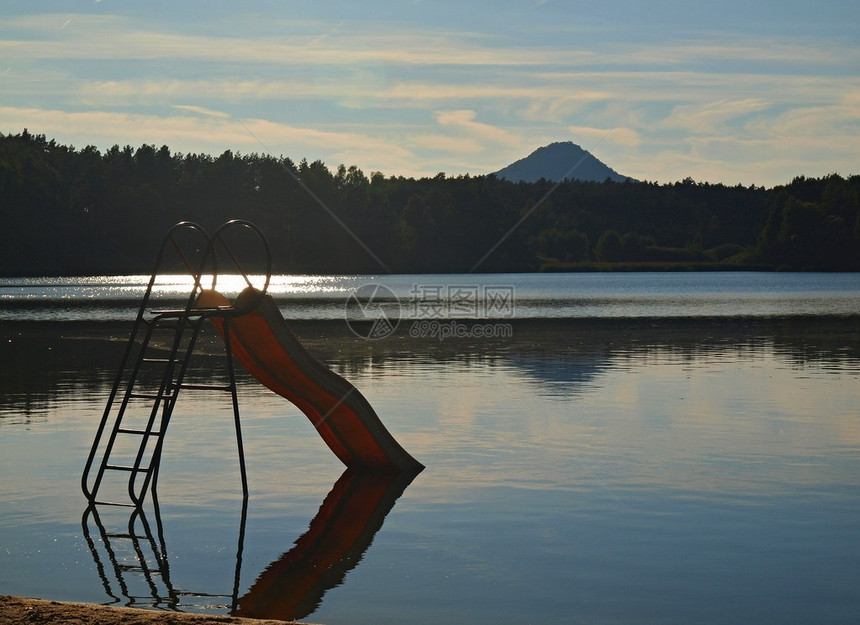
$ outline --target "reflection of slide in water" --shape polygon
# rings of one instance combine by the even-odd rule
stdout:
[[[238,600],[238,609],[233,612],[238,616],[284,620],[292,620],[306,617],[318,608],[326,591],[342,583],[347,573],[358,564],[397,499],[414,478],[415,473],[357,472],[348,469],[335,484],[312,521],[307,532],[295,542],[295,546],[266,568],[246,594]]]
[[[330,448],[348,468],[373,468],[400,471],[420,471],[424,467],[404,450],[385,427],[369,403],[353,385],[318,361],[302,346],[287,325],[272,297],[250,288],[240,294],[233,306],[239,314],[231,315],[228,321],[221,317],[211,317],[222,337],[228,334],[233,355],[248,371],[267,387],[291,401],[305,413]],[[211,290],[202,292],[196,303],[199,308],[230,306],[230,302],[221,294]],[[229,323],[229,334],[225,332],[225,323]]]
[[[302,618],[316,610],[327,590],[342,583],[347,573],[358,564],[392,507],[417,474],[405,472],[355,471],[348,468],[333,486],[310,525],[308,531],[297,540],[293,548],[267,567],[244,596],[238,599],[245,528],[247,499],[243,506],[239,530],[233,595],[181,591],[175,588],[171,576],[157,500],[153,497],[156,537],[140,506],[134,509],[119,531],[107,531],[94,505],[87,507],[82,520],[83,530],[105,590],[114,603],[179,611],[186,600],[197,602],[230,599],[230,609],[235,615],[269,619],[290,620]],[[95,523],[100,541],[92,540],[90,524]]]

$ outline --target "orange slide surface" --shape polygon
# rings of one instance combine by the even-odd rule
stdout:
[[[401,447],[385,427],[367,400],[352,384],[315,359],[301,344],[289,328],[272,297],[250,288],[240,294],[233,306],[238,311],[249,309],[247,313],[229,317],[229,337],[234,358],[251,374],[267,387],[295,404],[309,419],[329,447],[346,466],[355,469],[369,468],[406,471],[419,471],[424,467]],[[197,302],[198,307],[230,306],[229,300],[218,292],[210,290],[202,292]],[[223,338],[225,334],[225,318],[213,316],[212,321]]]

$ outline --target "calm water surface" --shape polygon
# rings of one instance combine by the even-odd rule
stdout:
[[[435,310],[452,319],[486,316],[497,318],[608,318],[736,316],[852,315],[860,312],[860,273],[766,273],[758,272],[664,273],[512,274],[340,276],[273,276],[268,291],[278,300],[285,318],[295,320],[343,319],[347,297],[363,285],[380,284],[390,290],[398,316],[407,319],[421,318],[428,308],[419,302],[438,300],[444,304]],[[5,320],[126,320],[133,318],[148,281],[149,276],[100,276],[88,278],[0,278],[0,305]],[[180,275],[160,278],[155,290],[156,296],[179,303],[189,290],[189,279]],[[217,285],[225,294],[235,294],[246,285],[238,277],[222,276]],[[513,306],[491,305],[491,296],[503,297],[510,292]]]
[[[136,545],[118,535],[128,531],[129,514],[102,513],[103,536],[79,489],[80,473],[129,328],[115,319],[133,308],[134,294],[117,294],[115,306],[90,299],[96,290],[140,288],[127,280],[4,282],[0,294],[0,592],[45,598],[221,614],[263,603],[277,616],[332,624],[473,622],[478,623],[855,623],[860,607],[860,290],[857,275],[717,274],[575,276],[479,276],[476,286],[513,286],[515,310],[483,321],[512,324],[509,338],[431,338],[410,336],[410,291],[422,286],[470,286],[474,277],[405,276],[388,279],[405,319],[394,335],[372,342],[353,335],[342,319],[344,294],[367,280],[322,276],[290,301],[284,277],[272,287],[286,312],[305,305],[292,327],[313,353],[359,387],[400,443],[428,467],[410,483],[381,484],[346,474],[298,409],[242,375],[240,395],[251,494],[244,516],[229,401],[191,390],[179,400],[162,461],[158,513],[148,504]],[[212,381],[225,375],[216,340],[206,340],[191,375]]]

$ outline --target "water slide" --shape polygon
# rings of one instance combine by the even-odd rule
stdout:
[[[292,402],[306,415],[329,447],[347,467],[355,469],[377,469],[418,472],[424,467],[401,447],[385,427],[369,403],[352,384],[315,359],[301,344],[289,328],[272,297],[249,287],[240,294],[232,305],[226,297],[214,290],[203,291],[195,304],[200,308],[232,307],[236,313],[226,317],[214,316],[211,320],[223,338],[228,335],[233,356],[252,375],[268,388]],[[229,331],[224,327],[229,322]]]

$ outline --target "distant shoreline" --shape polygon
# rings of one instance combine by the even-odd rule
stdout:
[[[662,262],[644,261],[616,262],[612,263],[592,261],[569,263],[556,262],[542,264],[537,273],[584,273],[607,272],[763,272],[836,273],[856,273],[858,270],[846,269],[841,270],[825,269],[796,269],[785,267],[775,267],[771,266],[735,264],[728,265],[723,263],[698,261],[690,262]]]
[[[418,272],[394,273],[389,275],[476,275],[566,273],[622,273],[674,272],[683,273],[697,272],[706,273],[720,272],[735,273],[753,272],[774,273],[860,273],[857,269],[801,269],[753,265],[728,265],[719,263],[697,262],[627,262],[607,263],[590,261],[573,263],[545,263],[534,271],[499,270],[473,273],[463,272]],[[90,278],[102,276],[151,276],[151,270],[113,272],[111,273],[60,272],[51,274],[33,273],[0,274],[0,279],[27,278]],[[285,271],[275,268],[271,275],[321,276],[334,274],[318,272]],[[337,275],[350,276],[379,275],[385,272],[378,272],[373,274],[361,273],[337,272]],[[174,275],[166,271],[164,275]]]

